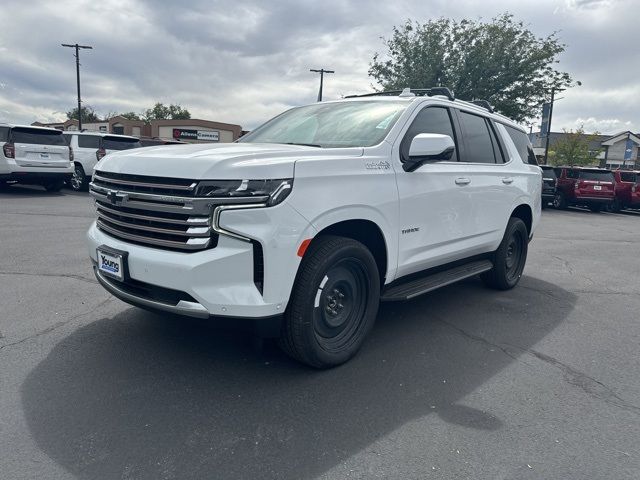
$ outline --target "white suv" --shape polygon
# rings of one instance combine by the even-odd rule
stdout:
[[[98,164],[90,190],[96,200],[97,219],[88,232],[89,251],[98,281],[112,294],[136,306],[203,318],[222,317],[239,325],[276,328],[282,348],[294,358],[318,368],[334,366],[354,356],[373,324],[380,301],[405,300],[477,274],[492,288],[509,289],[517,285],[525,265],[529,241],[541,216],[541,171],[529,162],[530,145],[524,130],[510,120],[476,104],[456,100],[447,88],[434,88],[363,96],[293,108],[273,119],[233,144],[161,146],[112,154]]]
[[[59,191],[63,186],[65,181],[71,177],[73,171],[72,154],[60,130],[49,128],[4,124],[0,124],[0,187],[8,183],[37,184],[45,187],[47,191]]]
[[[86,132],[66,131],[64,134],[74,154],[74,170],[73,175],[69,181],[69,186],[76,191],[82,191],[86,190],[93,174],[93,170],[98,161],[107,154],[116,151],[142,147],[140,141],[137,137],[96,132]]]

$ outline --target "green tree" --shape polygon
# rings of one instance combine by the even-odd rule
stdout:
[[[99,117],[91,106],[87,105],[81,107],[82,115],[82,121],[86,123],[98,122],[101,121]],[[68,119],[73,119],[78,120],[78,108],[76,107],[66,113]]]
[[[541,103],[546,99],[551,87],[561,90],[575,84],[569,73],[559,71],[554,68],[558,55],[564,51],[565,45],[560,42],[555,32],[546,37],[537,37],[521,22],[514,20],[512,15],[505,13],[487,22],[468,20],[457,21],[444,18],[430,20],[423,24],[409,20],[402,27],[394,27],[391,38],[383,41],[388,51],[384,56],[376,52],[370,65],[369,73],[383,89],[422,88],[437,86],[446,86],[452,89],[457,97],[465,100],[480,99],[488,100],[496,110],[519,122],[538,116]]]
[[[140,115],[134,112],[124,112],[117,115],[130,120],[141,120],[141,119]]]
[[[162,103],[158,102],[151,108],[146,110],[143,115],[143,119],[147,122],[154,120],[165,119],[190,119],[191,117],[190,112],[186,109],[176,104],[171,104],[167,106]]]
[[[598,133],[590,134],[586,134],[582,126],[575,131],[571,130],[564,130],[564,135],[557,140],[550,146],[549,157],[549,162],[555,166],[565,165],[572,166],[590,166],[598,163],[597,156],[601,153],[602,149],[598,147],[592,150],[591,145],[598,140]]]

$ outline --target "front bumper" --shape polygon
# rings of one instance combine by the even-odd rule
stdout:
[[[315,236],[309,223],[286,203],[275,207],[222,212],[220,226],[261,244],[264,254],[263,291],[261,292],[255,282],[254,259],[254,244],[248,241],[220,234],[216,247],[192,253],[174,251],[129,243],[111,236],[97,228],[94,221],[87,234],[89,255],[97,265],[97,248],[104,245],[127,253],[127,266],[132,285],[105,278],[98,278],[101,284],[115,296],[137,306],[203,318],[209,317],[267,318],[281,315],[286,308],[300,260],[296,253],[302,239]],[[152,293],[146,296],[145,289]]]

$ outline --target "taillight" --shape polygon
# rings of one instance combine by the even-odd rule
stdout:
[[[104,148],[101,148],[96,151],[96,156],[98,161],[102,159],[106,154],[106,152]]]
[[[5,143],[3,147],[3,152],[5,157],[8,158],[15,158],[15,147],[13,143]]]
[[[557,189],[558,184],[558,180],[557,177],[554,181],[554,185]]]
[[[73,150],[71,146],[69,146],[69,161],[72,162],[74,161],[74,154]]]

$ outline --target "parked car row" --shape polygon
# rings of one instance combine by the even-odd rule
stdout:
[[[541,165],[543,173],[542,204],[544,209],[550,202],[556,209],[565,209],[570,206],[580,206],[588,208],[593,212],[604,210],[617,212],[626,208],[640,208],[640,172],[623,170],[612,170],[597,168],[573,167],[553,167]]]
[[[16,183],[42,185],[47,191],[58,191],[66,184],[75,191],[83,191],[88,189],[94,167],[99,160],[110,152],[128,149],[182,142],[153,138],[141,139],[131,136],[94,132],[62,131],[56,129],[41,127],[0,124],[0,186],[10,182]]]

